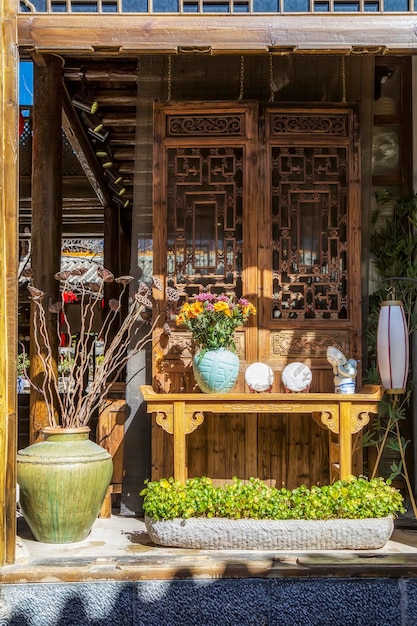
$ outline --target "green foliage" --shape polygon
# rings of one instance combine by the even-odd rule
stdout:
[[[17,374],[19,377],[23,377],[27,374],[30,364],[30,362],[29,357],[25,351],[21,351],[23,352],[18,353],[17,360]]]
[[[380,384],[376,361],[376,344],[379,313],[381,302],[386,299],[386,290],[394,290],[395,298],[402,300],[410,334],[417,329],[417,310],[415,304],[417,296],[417,195],[413,194],[409,199],[395,199],[390,192],[385,191],[377,195],[377,209],[371,216],[372,224],[376,223],[380,215],[381,208],[388,202],[394,205],[393,217],[385,219],[381,227],[375,231],[371,238],[371,249],[374,265],[381,280],[381,289],[370,296],[370,301],[367,333],[369,365],[365,378],[365,382]],[[409,412],[412,382],[410,377],[405,395],[386,398],[379,404],[379,413],[377,419],[373,420],[371,428],[364,434],[363,446],[374,446],[377,451],[376,461],[370,473],[371,477],[377,474],[384,448],[396,451],[398,458],[392,462],[390,480],[404,476],[415,516],[417,509],[407,469],[405,451],[410,442],[401,435],[401,430]]]
[[[371,238],[371,251],[374,265],[381,279],[399,277],[403,280],[389,281],[389,286],[395,288],[396,296],[403,301],[409,327],[410,333],[417,328],[417,313],[415,305],[417,294],[417,267],[417,194],[413,194],[409,199],[395,199],[388,191],[377,195],[378,208],[376,214],[385,203],[394,202],[394,213],[392,218],[386,218],[382,227],[375,231]],[[385,299],[385,289],[383,288],[371,297],[371,316],[379,310],[380,301]],[[368,324],[373,330],[375,336],[377,326],[374,319]],[[412,281],[404,280],[408,278]]]
[[[244,518],[277,520],[300,519],[320,520],[339,518],[359,519],[370,518],[377,518],[405,511],[401,493],[381,478],[367,479],[363,477],[352,477],[348,480],[340,480],[331,485],[308,488],[303,485],[291,491],[284,488],[278,489],[268,486],[262,481],[253,477],[247,482],[234,478],[231,483],[220,487],[214,487],[210,478],[205,477],[188,479],[185,485],[171,478],[147,483],[141,494],[144,498],[144,512],[155,520],[196,517],[240,519]]]

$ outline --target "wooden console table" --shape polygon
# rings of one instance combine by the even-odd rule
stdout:
[[[259,413],[309,413],[321,426],[339,436],[339,466],[340,478],[345,479],[352,473],[352,435],[361,431],[369,422],[371,413],[377,413],[382,394],[380,386],[365,386],[361,392],[353,394],[311,393],[288,394],[284,393],[239,393],[217,394],[187,393],[159,394],[150,386],[145,385],[140,387],[143,397],[147,404],[147,412],[156,414],[156,423],[173,436],[174,468],[174,478],[182,482],[187,479],[187,460],[186,435],[197,429],[204,422],[204,412],[211,412],[220,414]]]

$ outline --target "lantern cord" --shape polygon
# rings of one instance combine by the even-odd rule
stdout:
[[[341,69],[342,89],[342,103],[346,103],[347,92],[346,91],[346,67],[345,58],[346,57],[342,56],[341,61]]]
[[[244,90],[245,70],[245,60],[243,55],[241,55],[240,60],[240,72],[239,76],[240,86],[238,100],[242,100],[244,95]]]
[[[269,79],[270,93],[270,97],[269,101],[274,102],[276,87],[274,80],[274,72],[273,57],[270,53],[269,58]]]
[[[169,103],[171,102],[172,88],[172,58],[170,54],[168,57],[168,66],[167,87],[167,102]]]

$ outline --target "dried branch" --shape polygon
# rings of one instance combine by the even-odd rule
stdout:
[[[111,329],[122,308],[122,302],[129,284],[134,279],[128,275],[114,279],[113,274],[104,268],[98,268],[98,283],[87,283],[83,281],[83,269],[56,273],[55,278],[61,282],[61,301],[49,306],[49,314],[56,314],[56,334],[60,340],[61,328],[71,338],[78,333],[79,338],[75,346],[73,359],[64,382],[64,373],[57,373],[53,350],[48,330],[47,319],[43,301],[44,294],[34,286],[28,287],[34,304],[34,338],[36,350],[43,370],[42,385],[38,387],[28,378],[31,385],[43,396],[47,407],[50,426],[75,427],[86,426],[96,409],[102,405],[110,387],[118,378],[129,360],[151,342],[159,316],[155,316],[152,325],[141,318],[145,310],[153,308],[152,287],[142,283],[129,305],[128,311],[114,337],[110,340]],[[122,286],[119,298],[109,301],[109,309],[101,324],[97,336],[104,341],[104,353],[102,361],[96,367],[86,389],[85,384],[86,376],[90,374],[91,359],[95,356],[94,344],[91,340],[95,326],[95,316],[101,315],[96,304],[101,305],[104,292],[104,283],[114,281]],[[73,332],[65,300],[65,294],[71,291],[77,292],[80,315],[79,333]],[[55,406],[59,414],[58,421],[55,415]]]

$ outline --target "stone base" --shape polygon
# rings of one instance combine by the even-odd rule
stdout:
[[[156,521],[145,516],[146,528],[151,539],[154,543],[165,546],[198,549],[236,549],[245,550],[249,549],[284,550],[336,550],[340,549],[357,550],[379,549],[385,545],[393,532],[393,517],[389,516],[384,518],[351,520],[352,519],[314,520],[288,520],[284,521],[243,519],[235,520],[220,518],[193,518]]]

